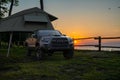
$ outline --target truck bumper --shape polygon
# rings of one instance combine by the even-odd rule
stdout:
[[[71,45],[65,46],[61,47],[63,46],[57,47],[52,47],[51,45],[51,47],[47,45],[45,45],[43,49],[49,51],[60,51],[69,50],[73,49],[74,51],[74,47],[71,43]]]

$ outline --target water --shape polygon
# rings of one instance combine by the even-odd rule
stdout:
[[[75,48],[74,46],[75,50],[98,50],[98,47],[92,47],[90,46],[91,47],[86,46],[88,47],[84,46],[75,46]],[[102,51],[120,51],[120,48],[101,48]]]

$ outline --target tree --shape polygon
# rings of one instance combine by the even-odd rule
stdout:
[[[8,16],[11,16],[13,7],[14,1],[15,0],[11,0],[11,2],[9,10]]]
[[[18,6],[18,0],[0,0],[0,19],[4,17],[6,12],[7,14],[9,12],[10,13],[12,13],[8,11],[13,11],[11,9],[13,5],[14,6]],[[8,6],[8,5],[10,5],[10,10]],[[8,15],[9,15],[10,14],[8,14]],[[12,6],[11,6],[11,5],[12,5]]]

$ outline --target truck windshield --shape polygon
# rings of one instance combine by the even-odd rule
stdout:
[[[59,31],[53,30],[42,30],[38,31],[38,37],[47,36],[58,36],[62,35]]]

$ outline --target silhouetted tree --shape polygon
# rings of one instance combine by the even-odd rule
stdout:
[[[6,6],[10,4],[11,5],[10,3],[12,3],[12,6],[18,6],[18,1],[20,0],[0,0],[0,18],[4,17],[6,12],[7,14],[10,10],[9,10],[11,6],[9,7]],[[11,10],[11,11],[12,11],[13,10]]]

